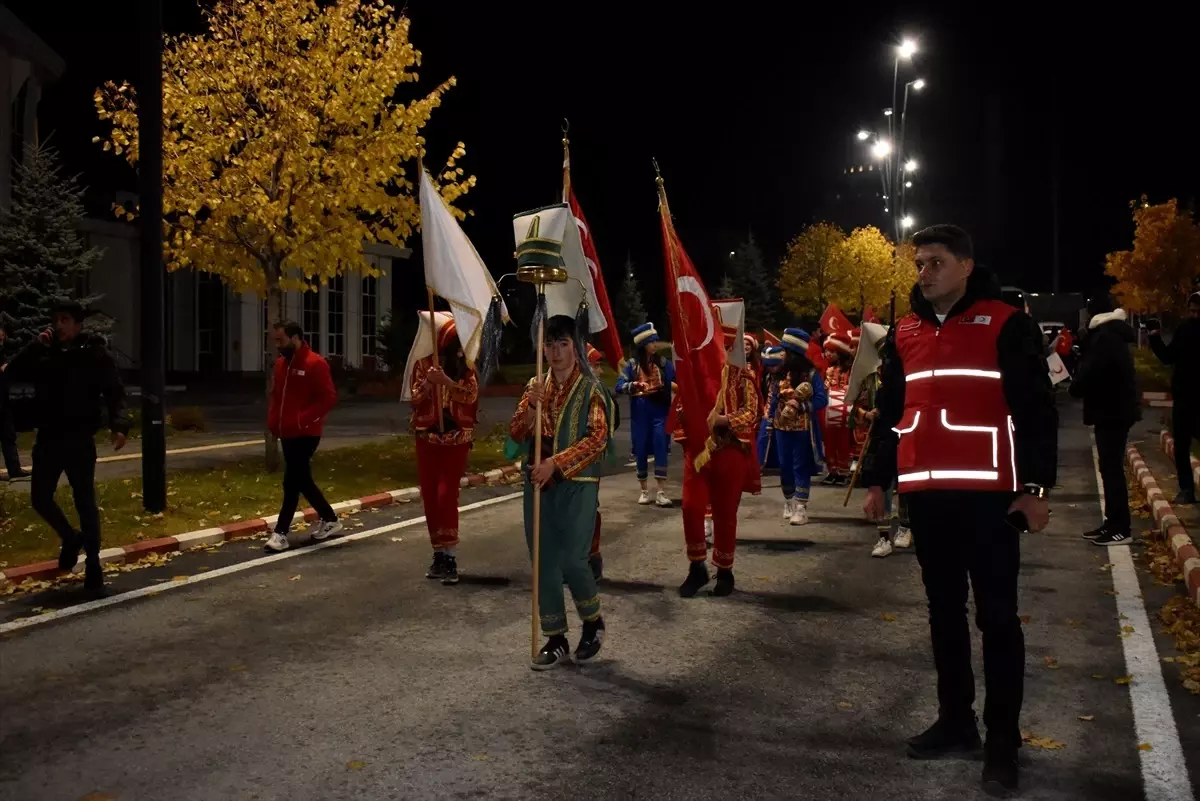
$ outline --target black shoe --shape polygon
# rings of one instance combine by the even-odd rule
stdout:
[[[1089,540],[1095,540],[1107,536],[1108,533],[1106,527],[1102,525],[1102,526],[1096,529],[1084,532],[1082,535],[1083,538]]]
[[[426,578],[438,580],[444,579],[446,575],[446,553],[439,551],[434,551],[433,560],[426,574]]]
[[[1197,503],[1197,498],[1195,492],[1184,492],[1180,491],[1172,501],[1172,505],[1191,505]],[[13,475],[11,472],[10,477]]]
[[[838,476],[832,473],[828,473],[823,480],[822,478],[821,484],[827,486],[833,486],[837,484],[838,480]]]
[[[18,468],[17,470],[8,470],[8,482],[14,482],[23,479],[31,478],[31,472]]]
[[[603,578],[603,560],[602,555],[598,554],[589,558],[589,563],[595,580],[598,581]]]
[[[1132,536],[1129,530],[1119,531],[1107,532],[1092,541],[1092,545],[1103,547],[1111,546],[1126,545],[1132,542]]]
[[[444,573],[441,580],[443,585],[456,585],[459,581],[459,577],[457,567],[456,557],[451,555],[445,555],[443,562],[443,567]]]
[[[548,639],[547,643],[539,652],[532,662],[531,668],[536,671],[550,670],[557,667],[561,664],[570,661],[570,655],[569,644],[565,635],[554,635]]]
[[[84,591],[86,596],[90,599],[95,600],[105,596],[105,588],[102,567],[98,559],[93,560],[88,558],[85,565],[85,571]]]
[[[690,562],[689,572],[687,577],[679,589],[679,593],[681,597],[688,598],[694,597],[701,588],[708,584],[710,578],[706,564],[703,560]]]
[[[985,755],[985,761],[982,773],[982,787],[985,793],[995,798],[1009,798],[1018,791],[1018,766],[1017,753],[1015,749],[988,749]]]
[[[600,652],[605,631],[605,626],[603,618],[598,618],[594,621],[588,621],[583,623],[583,631],[575,653],[575,661],[580,663],[587,662],[595,658]]]
[[[715,585],[712,591],[713,596],[721,597],[728,596],[733,592],[734,586],[734,575],[732,569],[728,568],[719,568],[717,572],[716,581]]]
[[[64,539],[61,548],[58,562],[58,566],[61,571],[68,572],[74,569],[78,562],[79,552],[81,547],[80,536],[74,533],[70,538]]]
[[[907,740],[907,753],[911,759],[936,759],[948,754],[957,753],[972,753],[980,750],[982,743],[974,717],[968,722],[954,722],[939,718],[929,729]]]

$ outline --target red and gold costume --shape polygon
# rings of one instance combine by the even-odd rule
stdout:
[[[846,398],[851,369],[849,365],[844,366],[835,362],[826,368],[823,378],[828,392],[828,402],[823,420],[823,439],[827,469],[830,475],[849,476],[854,456],[853,438],[850,431],[849,420],[852,399]],[[850,342],[831,335],[826,341],[825,350],[836,356],[852,353],[852,346]]]
[[[468,366],[465,376],[449,387],[441,387],[429,382],[427,377],[434,364],[432,355],[416,361],[411,378],[411,405],[410,430],[414,434],[421,495],[432,547],[437,551],[455,548],[459,541],[458,518],[459,488],[473,440],[473,431],[478,415],[479,395],[476,371]],[[440,353],[458,337],[453,321],[442,323],[438,332],[436,347]]]

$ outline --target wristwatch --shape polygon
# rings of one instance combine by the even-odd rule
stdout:
[[[1049,494],[1047,489],[1041,485],[1029,483],[1024,485],[1023,493],[1027,494],[1039,499],[1047,499]]]

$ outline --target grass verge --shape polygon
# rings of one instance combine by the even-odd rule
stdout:
[[[1135,369],[1141,391],[1160,392],[1170,392],[1171,368],[1161,363],[1149,348],[1136,348],[1134,352]]]
[[[97,483],[97,495],[101,510],[103,547],[111,547],[211,527],[242,519],[254,519],[276,512],[280,501],[282,473],[267,474],[261,454],[232,462],[223,467],[172,471],[168,476],[168,510],[160,515],[149,515],[142,507],[142,483],[140,478],[106,480]],[[414,439],[400,436],[377,443],[318,452],[312,465],[315,479],[331,503],[417,484]],[[28,493],[6,492],[0,484],[0,566],[12,567],[58,557],[59,539],[30,507]],[[489,471],[508,463],[503,457],[503,438],[493,434],[476,442],[468,461],[468,472]],[[78,524],[69,488],[61,486],[56,497],[73,524]]]

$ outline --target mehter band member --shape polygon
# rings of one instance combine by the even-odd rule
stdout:
[[[652,323],[647,322],[632,330],[635,349],[634,357],[625,364],[617,380],[615,392],[630,395],[632,443],[641,490],[638,503],[645,505],[652,503],[647,487],[649,455],[653,454],[657,494],[652,502],[661,507],[670,507],[672,503],[666,493],[670,439],[666,429],[666,421],[671,404],[672,388],[675,378],[673,363],[655,351],[659,337]]]
[[[792,525],[808,524],[807,504],[809,500],[812,478],[820,473],[824,466],[822,434],[817,418],[821,410],[826,408],[828,398],[820,371],[808,359],[810,335],[802,329],[792,328],[786,329],[780,344],[787,355],[778,380],[773,386],[767,409],[771,422],[780,468],[781,487],[785,500],[783,516]]]

